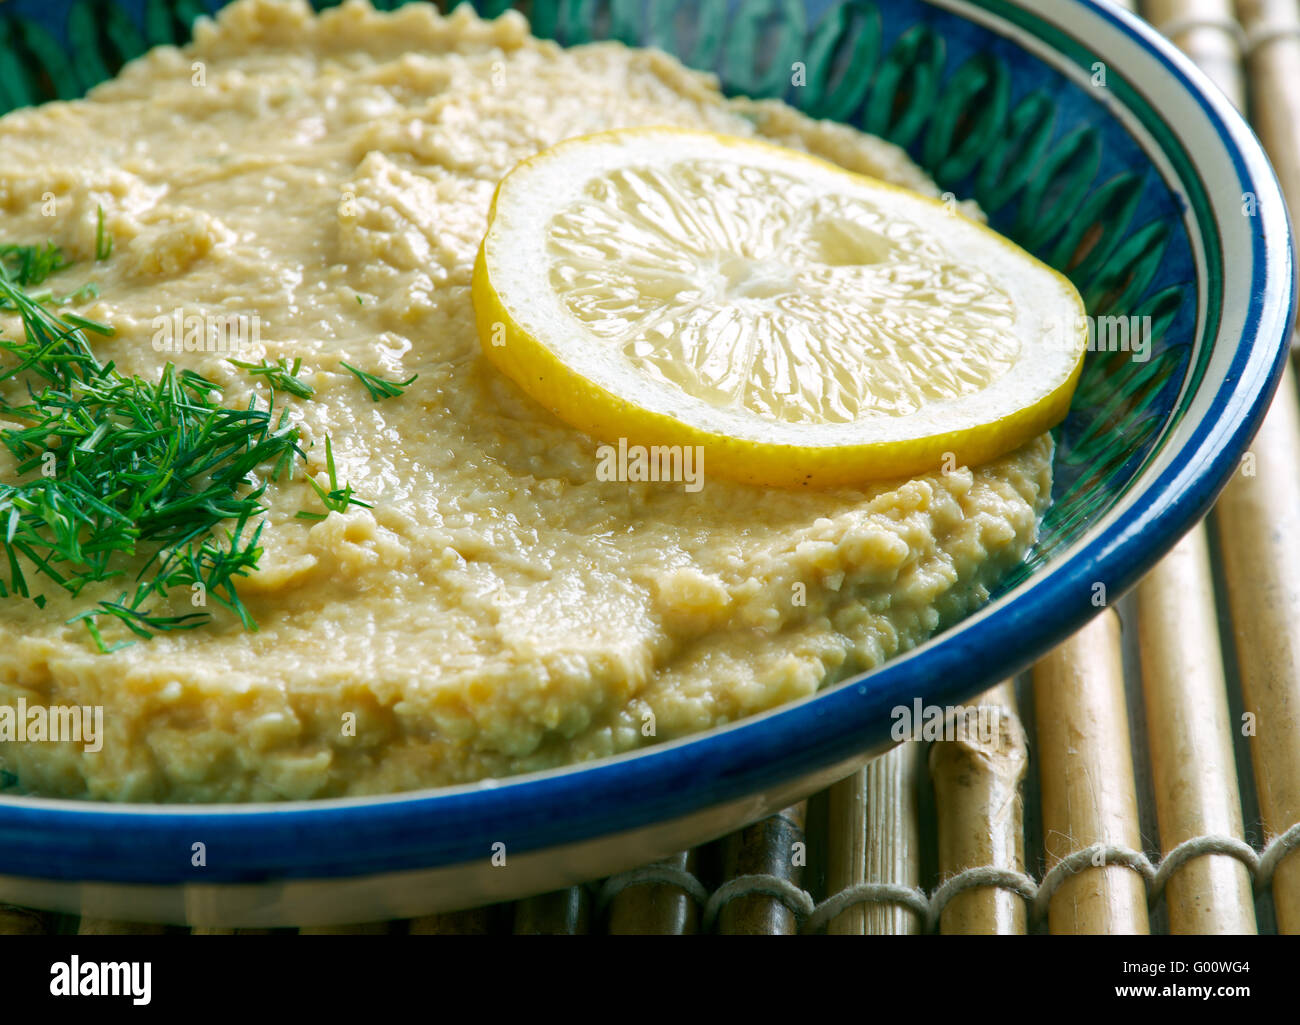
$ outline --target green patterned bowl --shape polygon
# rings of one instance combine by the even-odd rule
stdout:
[[[605,37],[660,46],[694,66],[715,70],[730,92],[781,97],[811,114],[857,125],[903,145],[948,191],[979,200],[995,227],[1073,278],[1097,321],[1096,341],[1067,421],[1059,428],[1054,500],[1034,549],[986,608],[880,669],[783,708],[700,736],[607,760],[509,780],[367,800],[194,808],[95,805],[15,797],[0,797],[0,900],[120,917],[224,925],[279,925],[394,917],[503,900],[609,874],[716,837],[837,780],[887,743],[891,708],[912,703],[952,704],[1019,670],[1097,612],[1098,584],[1113,602],[1206,511],[1239,462],[1280,376],[1294,315],[1296,283],[1287,217],[1275,179],[1250,129],[1189,62],[1138,20],[1107,4],[1076,0],[534,0],[522,5],[538,33],[571,45]],[[0,109],[77,95],[149,45],[183,40],[195,15],[211,6],[195,0],[12,0],[0,7]],[[188,857],[195,838],[208,842],[208,864],[199,874]],[[1143,351],[1121,342],[1122,328],[1140,325]],[[497,842],[510,850],[509,869],[492,867]],[[482,0],[481,13],[496,14],[511,4]]]

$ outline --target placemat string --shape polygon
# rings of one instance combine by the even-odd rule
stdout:
[[[609,878],[598,887],[597,912],[602,913],[614,896],[630,886],[656,884],[676,886],[703,906],[703,931],[711,932],[723,907],[739,897],[759,895],[779,900],[800,921],[800,933],[814,933],[850,907],[860,904],[893,904],[909,909],[921,919],[927,932],[937,931],[944,908],[961,892],[994,886],[1019,895],[1029,904],[1031,921],[1036,925],[1045,920],[1052,896],[1069,877],[1090,868],[1121,864],[1142,876],[1151,907],[1160,901],[1168,880],[1191,859],[1216,854],[1236,858],[1246,866],[1257,892],[1267,889],[1281,860],[1300,845],[1300,822],[1272,840],[1260,854],[1239,838],[1223,835],[1204,835],[1176,845],[1157,866],[1142,852],[1117,844],[1095,844],[1069,854],[1048,871],[1040,884],[1027,874],[992,865],[969,868],[944,881],[929,896],[920,888],[885,882],[866,882],[847,887],[817,904],[810,893],[786,879],[766,874],[742,875],[729,880],[710,893],[695,874],[667,864],[651,864]]]

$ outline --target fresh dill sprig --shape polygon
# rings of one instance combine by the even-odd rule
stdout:
[[[372,505],[354,497],[354,492],[350,484],[339,486],[330,436],[326,435],[325,440],[327,473],[329,481],[329,490],[325,489],[310,476],[306,478],[308,483],[318,495],[326,509],[343,513],[350,505],[373,509]],[[328,515],[303,510],[296,513],[296,518],[317,521],[326,519]]]
[[[83,316],[74,312],[67,312],[62,315],[63,321],[74,327],[106,337],[112,337],[115,333],[115,329],[110,325]]]
[[[95,252],[95,258],[96,262],[106,261],[111,256],[113,249],[113,238],[105,229],[102,205],[97,208],[97,222]]]
[[[97,299],[100,294],[99,286],[93,282],[89,282],[72,292],[57,296],[50,295],[40,296],[32,296],[38,301],[45,303],[53,303],[57,305],[65,305]]]
[[[403,390],[418,379],[418,374],[402,382],[389,381],[375,376],[341,361],[340,365],[354,375],[365,387],[369,393],[372,400],[377,402],[384,399],[397,397],[403,394]]]
[[[246,370],[250,375],[264,377],[274,396],[278,392],[283,392],[303,399],[312,397],[315,393],[311,385],[297,377],[301,370],[303,360],[296,358],[291,365],[286,358],[271,364],[266,358],[259,364],[231,359],[227,361],[236,367]]]
[[[44,604],[28,575],[45,578],[75,597],[90,583],[119,579],[144,560],[129,590],[78,615],[101,650],[108,651],[99,628],[100,617],[112,617],[137,637],[196,627],[211,618],[205,611],[172,617],[154,610],[153,601],[182,586],[231,611],[248,630],[257,628],[237,592],[236,581],[258,565],[261,527],[250,522],[266,510],[260,502],[269,480],[255,472],[270,463],[275,477],[297,457],[304,458],[297,427],[253,396],[245,409],[219,405],[220,387],[195,372],[166,364],[157,382],[125,375],[94,357],[85,331],[110,334],[113,328],[72,314],[53,313],[5,278],[0,280],[0,301],[22,317],[23,339],[0,339],[0,352],[14,356],[16,364],[0,367],[0,382],[26,377],[26,395],[14,402],[0,398],[0,415],[18,425],[0,428],[0,441],[16,460],[15,482],[0,482],[0,596],[19,595]],[[351,488],[339,489],[332,474],[331,487],[351,499]]]
[[[11,282],[18,287],[24,289],[41,284],[52,274],[68,266],[60,247],[48,241],[45,245],[20,245],[10,244],[0,245],[0,279]]]
[[[10,244],[0,245],[0,278],[27,292],[29,298],[44,305],[66,305],[96,299],[99,295],[99,287],[93,282],[88,282],[72,292],[56,296],[49,292],[33,293],[29,289],[41,284],[51,275],[74,265],[71,261],[67,261],[61,248],[51,241],[41,245],[26,245]],[[0,296],[0,310],[15,310],[6,297]]]

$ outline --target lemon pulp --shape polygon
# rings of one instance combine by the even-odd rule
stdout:
[[[499,185],[475,273],[474,298],[485,354],[524,389],[570,424],[609,441],[706,447],[710,473],[768,485],[844,484],[990,459],[1021,445],[1065,415],[1087,341],[1082,302],[1070,282],[1008,241],[945,204],[769,144],[674,129],[628,129],[570,140],[521,163]]]

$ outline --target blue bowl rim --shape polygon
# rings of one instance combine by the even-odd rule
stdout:
[[[1105,0],[1072,1],[1109,22],[1161,63],[1200,105],[1231,157],[1243,191],[1256,194],[1261,228],[1253,242],[1252,300],[1241,339],[1209,414],[1150,486],[1152,503],[1124,510],[1109,530],[1028,587],[1013,589],[972,628],[982,650],[1016,651],[1015,664],[972,669],[972,647],[967,642],[927,644],[872,671],[869,687],[858,676],[803,700],[698,736],[595,762],[475,785],[381,796],[272,804],[191,806],[100,804],[24,797],[0,798],[0,873],[37,878],[161,883],[240,882],[288,878],[335,878],[463,863],[488,857],[496,840],[521,853],[630,830],[724,804],[850,760],[895,707],[923,694],[928,704],[958,703],[1010,672],[1023,668],[1101,611],[1087,600],[1091,583],[1100,581],[1114,597],[1128,589],[1207,512],[1260,425],[1284,369],[1297,302],[1294,254],[1281,190],[1255,135],[1235,109],[1193,64],[1140,19]],[[194,840],[207,842],[209,867],[198,878],[189,861]]]

